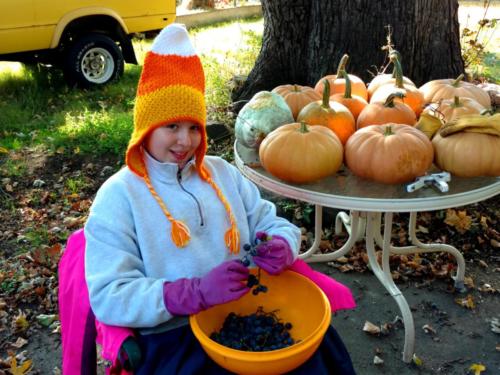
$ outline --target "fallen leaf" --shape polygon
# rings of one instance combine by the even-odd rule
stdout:
[[[469,370],[474,371],[474,375],[479,375],[482,373],[480,372],[486,371],[486,367],[484,365],[480,364],[472,364],[469,369]]]
[[[500,242],[494,239],[491,239],[490,242],[491,246],[496,248],[500,248]]]
[[[19,331],[24,331],[29,327],[29,323],[26,318],[26,315],[21,311],[19,311],[19,313],[14,319],[14,325],[16,330]]]
[[[5,186],[5,190],[8,192],[13,192],[14,190],[13,191],[13,186],[10,184],[6,184]]]
[[[468,294],[465,298],[459,298],[455,299],[455,302],[461,306],[465,307],[469,309],[473,309],[475,308],[475,304],[472,295]]]
[[[474,282],[472,277],[464,277],[464,284],[469,287],[472,288],[476,287],[475,286]]]
[[[414,353],[413,356],[412,360],[414,364],[418,366],[422,366],[423,364],[423,360],[420,358]]]
[[[432,326],[428,324],[426,324],[421,328],[426,332],[424,333],[430,334],[428,333],[435,334],[436,334],[436,332]]]
[[[500,334],[500,320],[496,318],[493,318],[490,323],[491,325],[491,330],[495,333],[496,333]]]
[[[483,260],[479,260],[479,265],[484,268],[488,268],[488,264],[484,261]]]
[[[384,360],[378,356],[376,354],[373,359],[373,363],[376,365],[382,365],[384,362]]]
[[[416,230],[416,232],[419,232],[427,234],[429,233],[429,231],[426,227],[419,225]]]
[[[481,227],[482,225],[483,230],[484,230],[488,229],[487,218],[488,217],[482,216],[481,215],[480,222]]]
[[[0,147],[0,153],[8,153],[8,150],[4,147]]]
[[[14,355],[11,361],[9,372],[13,375],[23,375],[28,372],[31,368],[32,364],[32,360],[26,360],[21,366],[17,366],[17,360]]]
[[[45,314],[41,314],[37,316],[36,315],[36,320],[43,326],[45,327],[49,327],[54,321],[58,319],[58,316],[53,314],[49,315]]]
[[[498,345],[496,345],[496,351],[500,352],[500,344]]]
[[[15,348],[18,349],[23,348],[21,347],[25,346],[28,342],[29,341],[21,337],[18,337],[15,343],[10,343],[10,346]]]
[[[458,232],[462,234],[471,228],[472,221],[471,217],[467,215],[466,211],[456,211],[453,209],[448,209],[446,213],[446,217],[444,221],[448,225],[454,227]]]
[[[482,286],[477,289],[481,292],[488,293],[495,293],[498,291],[489,284],[486,283],[482,285],[484,286]]]
[[[373,335],[377,335],[380,334],[381,330],[380,327],[379,327],[368,321],[366,321],[363,328],[363,331],[369,333]]]

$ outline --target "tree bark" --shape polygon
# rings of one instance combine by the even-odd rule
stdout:
[[[262,0],[264,27],[262,48],[253,69],[241,87],[233,92],[233,101],[249,100],[257,91],[270,90],[280,84],[291,83],[312,86],[324,75],[336,73],[337,64],[345,53],[349,54],[348,72],[360,76],[366,83],[388,62],[387,51],[381,48],[387,44],[388,24],[392,31],[392,45],[402,56],[403,73],[419,85],[432,79],[455,77],[464,72],[464,63],[461,55],[458,16],[458,0]]]

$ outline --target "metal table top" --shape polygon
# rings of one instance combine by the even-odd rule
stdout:
[[[246,147],[236,141],[234,146],[235,164],[245,176],[263,188],[286,197],[303,201],[327,207],[350,210],[376,212],[412,212],[429,211],[462,206],[490,198],[500,193],[500,177],[485,177],[463,178],[452,176],[448,192],[443,193],[432,187],[425,187],[411,193],[406,192],[406,184],[392,185],[386,185],[362,179],[354,175],[344,166],[334,175],[312,183],[304,184],[291,184],[283,181],[273,176],[262,168],[260,164],[257,151]]]

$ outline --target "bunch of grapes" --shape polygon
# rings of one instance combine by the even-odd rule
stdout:
[[[261,270],[262,269],[258,268],[257,276],[250,274],[247,283],[248,288],[253,288],[252,293],[257,296],[260,292],[267,292],[268,290],[267,286],[261,284],[260,281],[261,274]],[[245,244],[242,248],[246,251],[246,255],[241,260],[243,264],[247,267],[250,265],[250,256],[255,256],[257,253],[256,247],[249,244]],[[261,242],[258,240],[256,240],[256,246]]]
[[[269,351],[280,349],[290,346],[298,342],[291,337],[290,332],[292,324],[288,322],[284,322],[276,315],[276,311],[266,313],[260,305],[256,312],[249,315],[239,315],[233,312],[229,313],[224,322],[220,331],[213,332],[210,336],[211,339],[224,346],[239,350],[256,352]]]

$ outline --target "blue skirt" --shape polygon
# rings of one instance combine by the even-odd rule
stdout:
[[[208,357],[193,334],[189,326],[185,326],[163,333],[146,335],[137,337],[142,351],[143,362],[136,374],[141,375],[221,375],[232,373],[220,367]],[[330,325],[320,346],[310,359],[302,365],[288,374],[296,375],[351,375],[355,373],[350,357],[340,337],[334,328]]]

